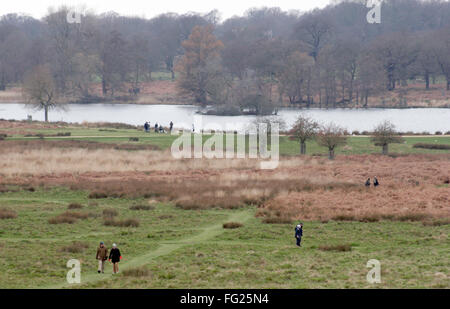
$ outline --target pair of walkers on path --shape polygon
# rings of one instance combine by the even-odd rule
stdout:
[[[119,272],[119,263],[122,258],[120,251],[115,243],[112,245],[112,249],[110,251],[108,256],[108,250],[105,245],[104,242],[100,242],[100,244],[98,248],[97,249],[96,259],[98,260],[98,273],[104,273],[104,267],[107,260],[108,260],[112,263],[113,267],[113,274],[115,274]]]
[[[373,183],[374,187],[376,187],[380,185],[378,180],[377,177],[374,177]],[[371,185],[371,180],[369,177],[366,181],[365,185],[366,187],[370,187]]]

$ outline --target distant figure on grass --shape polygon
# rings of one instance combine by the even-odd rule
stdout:
[[[301,247],[301,240],[303,233],[303,225],[304,224],[300,223],[295,227],[295,231],[296,245],[299,247]]]
[[[108,249],[104,246],[104,242],[100,242],[100,244],[97,250],[96,257],[96,258],[98,261],[98,273],[104,273],[104,266],[108,256]]]
[[[379,183],[377,177],[374,177],[374,181],[373,182],[375,187],[379,186]]]
[[[366,188],[367,187],[370,187],[371,184],[371,180],[372,179],[368,178],[365,183]]]
[[[158,125],[159,124],[155,123],[155,128],[154,126],[155,133],[158,133]]]
[[[150,125],[147,121],[144,125],[145,132],[149,132],[150,126]]]
[[[159,127],[159,133],[165,133],[164,127],[161,125]]]
[[[173,127],[173,123],[171,120],[170,125],[170,129],[169,127],[170,133],[172,133]]]
[[[122,258],[120,251],[117,247],[118,246],[114,243],[112,246],[112,248],[109,255],[109,261],[111,261],[113,265],[113,274],[117,274],[119,272],[119,268],[118,264]]]

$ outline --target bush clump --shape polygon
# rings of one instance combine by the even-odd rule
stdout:
[[[444,144],[433,144],[421,143],[417,143],[413,145],[413,148],[432,149],[437,150],[450,150],[450,145]]]
[[[236,222],[227,222],[229,223],[224,223],[223,226],[224,229],[234,229],[239,228],[243,226],[243,224]]]
[[[104,220],[104,225],[106,226],[125,227],[138,227],[140,223],[138,219],[136,219],[130,218],[132,219],[117,220],[113,218],[108,218]]]
[[[153,206],[145,205],[134,205],[130,207],[130,210],[144,210],[148,211],[149,210],[153,210],[154,208]]]
[[[14,211],[10,209],[5,208],[1,208],[0,211],[0,219],[13,219],[17,217],[17,213]]]
[[[102,211],[104,217],[114,217],[118,215],[118,211],[114,209],[104,209],[103,212]]]
[[[139,267],[137,268],[127,269],[122,272],[122,275],[126,277],[146,277],[150,275],[150,271],[147,268],[143,267]]]
[[[108,195],[104,192],[96,191],[94,191],[90,193],[88,197],[90,199],[103,199],[108,197]]]
[[[71,212],[67,211],[59,215],[49,219],[48,222],[51,224],[71,224],[75,223],[78,219],[87,219],[90,215],[87,213],[75,212]]]
[[[78,203],[77,203],[72,203],[68,205],[68,209],[80,209],[84,207],[80,204]]]
[[[90,246],[89,245],[85,243],[77,241],[75,241],[70,245],[62,247],[61,250],[62,252],[77,253],[81,253],[86,249]]]

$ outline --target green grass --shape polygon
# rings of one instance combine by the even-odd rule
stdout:
[[[49,190],[39,189],[35,192],[21,191],[0,194],[0,206],[14,209],[18,215],[17,219],[0,220],[0,288],[26,288],[69,287],[65,282],[67,261],[72,258],[79,259],[82,264],[82,283],[81,288],[372,288],[446,288],[450,286],[448,275],[450,244],[448,240],[450,226],[424,226],[419,222],[382,222],[371,223],[349,222],[305,222],[303,248],[296,248],[292,225],[266,225],[254,216],[255,209],[250,207],[236,210],[181,210],[168,203],[156,203],[153,210],[131,211],[130,206],[149,202],[142,199],[104,199],[95,201],[99,205],[91,205],[86,192],[56,188]],[[122,252],[121,274],[112,276],[112,268],[108,263],[105,275],[96,274],[95,252],[99,241],[104,241],[110,247],[113,241],[117,243]],[[73,224],[49,225],[48,219],[65,211],[69,203],[79,203],[85,206],[80,211],[98,215],[85,220],[80,220]],[[102,225],[102,210],[115,208],[119,213],[118,218],[139,218],[140,226],[136,228],[106,227]],[[382,283],[374,286],[366,282],[366,264],[369,259],[380,259],[382,270]],[[74,241],[80,241],[88,247],[83,251],[75,254],[60,250]],[[326,251],[318,250],[319,246],[350,244],[353,249],[348,252]],[[227,222],[241,222],[243,226],[236,229],[225,229],[221,226]]]
[[[98,142],[115,143],[129,143],[129,137],[138,137],[139,141],[130,143],[137,144],[145,144],[154,145],[163,150],[170,148],[177,136],[166,134],[146,133],[142,130],[122,129],[96,129],[67,127],[69,128],[53,129],[29,130],[35,134],[39,134],[52,135],[61,132],[71,132],[71,137],[46,137],[45,140],[62,140],[60,139],[85,140]],[[442,144],[450,144],[450,136],[418,136],[416,137],[405,137],[405,142],[401,144],[391,144],[388,150],[392,153],[407,154],[420,154],[429,153],[433,154],[444,153],[449,153],[449,150],[436,150],[413,148],[413,145],[417,143]],[[348,138],[348,145],[337,148],[336,154],[343,154],[347,155],[356,154],[362,154],[381,153],[381,147],[377,147],[371,142],[369,137],[361,136],[352,136]],[[299,143],[290,139],[286,136],[280,136],[280,155],[299,155]],[[323,155],[327,154],[327,149],[318,145],[315,141],[307,141],[307,154],[318,154]],[[13,140],[38,139],[35,137],[25,137],[22,135],[12,135],[7,138]],[[205,141],[211,136],[205,135],[202,140]],[[6,134],[10,130],[4,130]],[[246,145],[249,144],[247,139]]]

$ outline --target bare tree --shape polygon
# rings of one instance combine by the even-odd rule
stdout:
[[[329,159],[332,160],[335,158],[335,149],[339,146],[347,144],[347,138],[344,133],[345,131],[343,128],[330,122],[330,124],[323,126],[317,135],[317,141],[320,146],[327,147],[329,152]]]
[[[395,125],[390,122],[386,120],[375,127],[371,141],[375,143],[376,146],[382,146],[382,155],[388,155],[388,150],[389,144],[394,143],[401,143],[405,140],[400,136],[399,136],[395,129]]]
[[[45,114],[45,121],[48,122],[48,110],[56,108],[60,106],[60,104],[57,99],[57,88],[56,86],[50,70],[47,66],[38,66],[26,74],[24,81],[23,88],[23,95],[27,103],[31,105],[40,110],[44,110]]]
[[[302,115],[300,115],[295,122],[293,127],[290,132],[291,137],[297,139],[300,143],[300,152],[302,155],[306,154],[306,141],[314,138],[317,132],[320,127],[318,123],[309,117]]]

